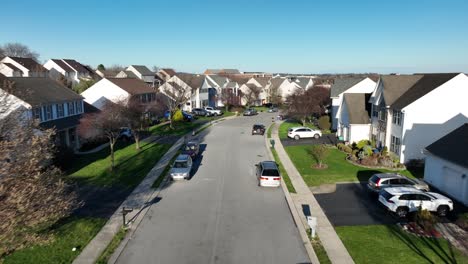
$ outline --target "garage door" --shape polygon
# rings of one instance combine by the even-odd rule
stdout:
[[[454,198],[465,204],[468,204],[468,195],[465,193],[468,192],[467,188],[468,180],[466,174],[464,177],[462,172],[453,169],[449,167],[444,167],[443,171],[444,175],[443,188],[445,192]]]

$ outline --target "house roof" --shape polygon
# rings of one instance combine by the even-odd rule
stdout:
[[[448,161],[464,167],[468,169],[468,160],[466,154],[466,149],[468,149],[468,123],[465,124],[446,135],[430,145],[426,149],[432,154]]]
[[[205,70],[204,74],[240,74],[240,71],[236,69],[209,69]]]
[[[37,63],[34,59],[30,58],[14,57],[8,57],[10,58],[29,70],[32,71],[37,71],[44,72],[48,70],[41,65],[42,64]]]
[[[300,78],[296,78],[296,80],[294,82],[302,88],[305,89],[307,85],[311,79],[312,78],[298,77]]]
[[[151,93],[157,92],[154,89],[144,82],[142,80],[133,78],[108,78],[106,79],[110,81],[132,95]]]
[[[125,70],[126,71],[122,71],[126,74],[126,78],[138,78],[138,77],[134,72]]]
[[[254,77],[255,80],[263,87],[265,87],[268,83],[268,81],[272,78],[266,77]]]
[[[98,71],[104,75],[104,77],[115,77],[119,72],[108,70],[100,70]]]
[[[397,109],[401,109],[407,106],[430,92],[448,81],[458,75],[458,73],[444,73],[442,74],[424,74],[419,80],[396,99],[391,105],[392,107]],[[386,103],[388,104],[387,99],[384,94]]]
[[[270,81],[271,84],[269,88],[270,90],[273,89],[279,88],[281,84],[286,80],[282,78],[274,78],[270,79]]]
[[[205,76],[204,75],[200,75],[187,73],[176,73],[176,76],[181,80],[184,82],[193,89],[197,89],[197,88],[201,87],[202,84],[205,78]]]
[[[3,65],[4,65],[15,71],[19,71],[22,72],[21,70],[12,64],[10,63],[3,63]]]
[[[134,68],[143,76],[154,76],[154,73],[147,68],[146,66],[142,65],[130,65]]]
[[[247,83],[250,78],[250,77],[241,76],[237,75],[238,76],[231,76],[228,78],[232,81],[233,81],[237,82],[240,86],[246,83]]]
[[[33,106],[50,103],[78,100],[82,100],[84,98],[77,94],[70,89],[64,86],[58,82],[49,78],[33,77],[24,78],[20,77],[12,77],[8,79],[14,83],[13,87],[10,92],[17,97]]]
[[[66,72],[73,72],[74,70],[63,61],[59,59],[50,59]]]
[[[347,78],[339,78],[335,79],[334,83],[331,87],[331,93],[330,97],[338,97],[339,95],[355,85],[365,79],[366,78],[358,77],[349,77]]]
[[[176,74],[175,70],[174,70],[170,68],[162,68],[164,69],[160,69],[167,73],[170,77],[174,76]]]
[[[219,87],[223,87],[226,82],[230,80],[229,79],[225,77],[217,75],[210,75],[209,77],[211,80],[215,82],[215,84],[219,86]]]
[[[80,63],[72,59],[63,59],[63,61],[69,65],[69,66],[75,70],[80,73],[85,73],[89,74],[90,73],[88,69],[86,68]]]
[[[232,81],[231,81],[227,83],[226,87],[235,87],[237,83],[238,82]]]
[[[369,121],[370,118],[369,113],[366,108],[367,101],[366,100],[366,94],[362,93],[345,93],[343,97],[347,107],[349,116],[349,123],[352,124],[369,124],[370,120]]]

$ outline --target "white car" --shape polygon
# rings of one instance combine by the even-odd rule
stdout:
[[[215,109],[212,107],[204,107],[205,110],[211,114],[215,116],[222,115],[222,114],[221,110]]]
[[[172,179],[175,180],[186,180],[190,179],[190,174],[192,170],[193,162],[190,156],[191,155],[184,154],[180,154],[176,159],[172,165],[172,167],[169,173]]]
[[[266,187],[279,187],[281,182],[281,178],[279,169],[275,161],[264,161],[257,164],[256,165],[256,175],[258,179],[259,183],[259,186]]]
[[[313,138],[317,139],[321,137],[322,136],[322,132],[319,130],[315,130],[308,127],[293,127],[288,130],[288,134],[287,136],[296,140],[298,140],[302,138]]]
[[[431,212],[437,212],[438,215],[443,216],[447,215],[449,211],[453,211],[453,204],[452,200],[440,194],[431,192],[426,192],[410,187],[397,187],[393,188],[386,188],[379,192],[379,201],[391,211],[396,213],[400,217],[406,217],[409,212],[418,211],[419,208],[427,210]]]

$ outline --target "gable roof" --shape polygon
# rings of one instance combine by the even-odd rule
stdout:
[[[24,78],[22,77],[12,77],[8,79],[14,83],[12,88],[9,92],[17,97],[33,106],[44,104],[61,102],[78,100],[82,100],[84,98],[77,94],[70,89],[64,86],[58,82],[49,78],[33,77]]]
[[[10,63],[1,63],[4,65],[15,71],[19,71],[22,72],[21,70],[12,64]]]
[[[10,58],[19,64],[31,71],[36,71],[45,72],[48,70],[41,65],[42,64],[37,63],[34,59],[30,58],[14,57],[9,56],[9,58]]]
[[[67,64],[73,69],[80,73],[90,74],[88,73],[90,73],[88,69],[86,68],[80,63],[72,59],[63,59],[63,61]]]
[[[125,78],[138,78],[138,77],[134,72],[125,70],[121,72],[124,72],[126,76]]]
[[[143,76],[154,76],[154,73],[147,68],[146,66],[142,65],[130,65],[134,68]]]
[[[230,80],[229,79],[225,77],[217,75],[209,75],[209,77],[213,82],[220,87],[223,87],[226,82]]]
[[[281,85],[286,79],[280,78],[273,78],[271,79],[270,80],[270,84],[269,89],[275,89],[280,87]]]
[[[398,98],[391,104],[392,108],[401,109],[407,106],[430,92],[455,77],[459,73],[444,73],[442,74],[425,74],[412,86],[408,89]],[[389,103],[386,101],[387,105]]]
[[[468,160],[466,154],[466,150],[468,147],[468,123],[465,124],[446,135],[430,145],[426,149],[431,153],[441,158],[467,168],[468,168]]]
[[[349,116],[349,124],[369,124],[370,120],[369,112],[367,111],[366,106],[367,102],[366,98],[366,94],[362,93],[345,93],[343,97],[347,107]]]
[[[74,70],[63,61],[59,59],[51,59],[51,60],[66,72],[73,72]]]
[[[268,81],[272,78],[266,77],[254,77],[255,80],[263,87],[265,87],[268,83]]]
[[[239,75],[235,76],[230,76],[229,78],[230,80],[238,83],[239,85],[240,86],[248,82],[250,78],[250,77],[243,76]]]
[[[202,84],[206,76],[202,75],[186,73],[176,73],[175,77],[176,76],[185,83],[193,89],[197,89],[197,88],[201,87]]]
[[[140,79],[130,78],[105,78],[121,88],[122,89],[128,92],[129,94],[134,95],[150,93],[155,93],[156,91],[151,87],[141,80]]]
[[[339,95],[347,90],[360,82],[366,78],[360,77],[349,77],[347,78],[338,78],[334,80],[334,84],[331,87],[331,93],[330,97],[338,97]]]
[[[160,69],[169,75],[171,77],[175,75],[176,74],[175,70],[174,70],[170,68],[162,68],[164,69]]]
[[[210,75],[211,74],[240,74],[240,71],[236,69],[209,69],[205,70],[204,74]]]
[[[424,76],[421,75],[381,75],[380,80],[383,86],[383,94],[386,106],[391,106],[396,100],[408,90],[417,82]]]

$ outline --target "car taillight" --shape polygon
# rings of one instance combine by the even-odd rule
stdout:
[[[261,180],[268,180],[268,178],[266,177],[260,177]]]
[[[280,177],[276,177],[272,180],[280,180]]]
[[[376,183],[375,184],[375,185],[378,189],[380,186],[381,179],[378,179]]]

